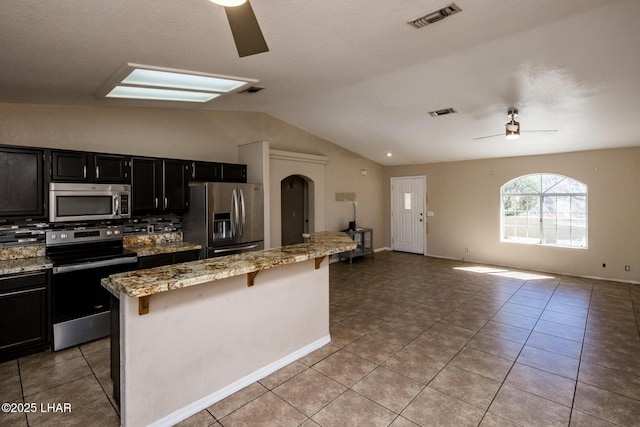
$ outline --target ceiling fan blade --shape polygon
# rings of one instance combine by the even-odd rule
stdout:
[[[243,57],[265,52],[269,50],[250,3],[248,1],[240,6],[230,7],[225,7],[225,9],[239,56]]]
[[[505,135],[506,134],[502,133],[500,134],[499,134],[487,136],[473,138],[473,140],[477,140],[486,139],[496,137],[502,136],[503,138]]]
[[[553,133],[558,132],[557,128],[556,130],[522,130],[519,132],[524,133]]]

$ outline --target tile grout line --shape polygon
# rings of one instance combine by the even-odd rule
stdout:
[[[103,385],[99,380],[93,367],[87,358],[85,353],[82,349],[80,345],[78,345],[78,348],[88,366],[91,371],[92,375],[100,387],[110,405],[114,410],[120,420],[120,410],[116,407],[114,403],[110,397],[108,392],[104,389]],[[98,400],[97,399],[91,402],[88,402],[80,406],[85,406]]]
[[[483,421],[487,413],[489,413],[489,409],[494,402],[498,394],[505,384],[507,378],[511,372],[522,352],[526,346],[526,344],[534,331],[536,326],[540,320],[546,308],[556,292],[558,287],[561,282],[561,279],[558,280],[551,295],[547,301],[536,321],[529,333],[521,348],[513,362],[511,367],[505,376],[500,386],[496,392],[487,408],[483,417]],[[498,415],[499,416],[508,420],[516,424],[517,422],[508,418]],[[535,396],[540,397],[546,400],[550,400],[532,393],[529,393]],[[527,283],[526,279],[521,288]],[[528,391],[522,390],[521,391],[528,393]],[[569,422],[567,425],[571,424],[569,418]],[[570,408],[570,415],[572,408]],[[513,387],[519,390],[517,387]],[[575,395],[575,389],[574,391],[574,397]]]

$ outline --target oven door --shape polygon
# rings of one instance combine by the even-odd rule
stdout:
[[[53,300],[53,350],[56,351],[110,335],[110,295],[100,284],[101,279],[116,273],[134,270],[136,267],[137,257],[123,257],[94,262],[54,267],[52,292]]]

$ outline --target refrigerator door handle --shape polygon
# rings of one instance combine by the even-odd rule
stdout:
[[[238,233],[238,223],[239,219],[238,212],[239,208],[238,203],[238,194],[235,188],[232,192],[231,221],[231,235],[233,239]]]
[[[245,211],[245,207],[244,194],[242,189],[239,190],[240,200],[240,213],[241,217],[239,223],[239,227],[240,231],[238,235],[243,236],[244,229],[246,218]]]

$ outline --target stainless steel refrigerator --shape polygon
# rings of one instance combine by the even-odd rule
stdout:
[[[262,184],[250,184],[199,182],[189,183],[190,197],[190,207],[188,213],[183,216],[183,233],[185,241],[202,245],[201,258],[206,258],[263,249],[264,243],[263,189]]]

